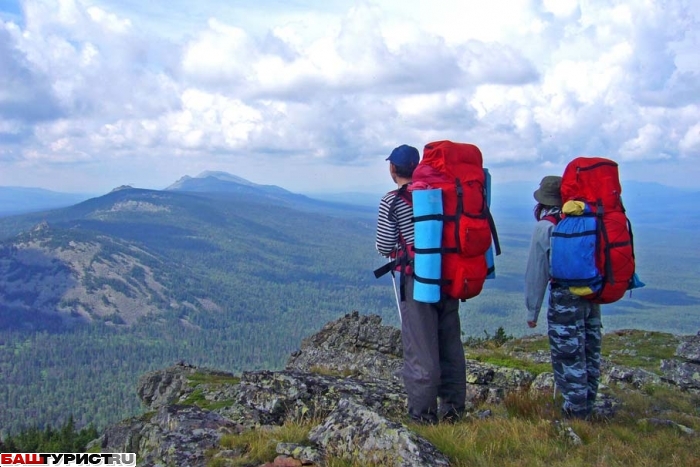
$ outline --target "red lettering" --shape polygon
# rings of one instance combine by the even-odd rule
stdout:
[[[2,464],[22,465],[27,464],[43,464],[41,458],[38,458],[36,454],[24,454],[21,453],[17,454],[3,454],[0,456],[0,460]]]
[[[26,454],[25,457],[25,464],[33,464],[31,465],[40,464],[45,464],[44,460],[42,458],[39,454]]]
[[[15,465],[46,465],[45,459],[44,459],[41,454],[29,453],[20,453],[14,454],[2,453],[0,456],[0,464]]]

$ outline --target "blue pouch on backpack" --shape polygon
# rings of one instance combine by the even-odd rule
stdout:
[[[579,216],[567,216],[557,223],[552,233],[551,240],[551,272],[553,280],[562,286],[575,287],[588,287],[593,293],[601,289],[603,279],[596,265],[596,240],[597,236],[595,216],[581,215]]]
[[[635,272],[629,282],[627,290],[630,290],[644,287],[646,284],[640,280],[636,272]]]

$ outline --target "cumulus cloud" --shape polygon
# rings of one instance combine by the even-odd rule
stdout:
[[[331,1],[313,11],[299,4],[272,7],[264,2],[231,5],[220,1],[176,2],[167,9],[157,4],[103,0],[23,0],[22,21],[0,22],[0,138],[1,184],[12,178],[13,169],[63,167],[90,172],[105,164],[121,175],[131,163],[171,178],[208,169],[237,171],[235,167],[277,167],[282,160],[335,173],[339,170],[376,170],[375,161],[403,141],[418,146],[439,138],[478,143],[489,162],[504,169],[517,167],[526,178],[534,168],[558,167],[576,155],[601,155],[617,158],[629,165],[687,161],[698,153],[700,8],[683,0],[614,2],[569,0],[466,2],[453,0],[432,4],[415,0]],[[167,186],[171,180],[157,180],[149,184]]]
[[[682,155],[687,157],[700,158],[700,123],[697,123],[689,128],[680,141],[680,147]]]
[[[60,117],[61,112],[52,92],[50,78],[28,61],[18,48],[15,38],[20,32],[13,24],[0,23],[0,117],[6,122],[4,126],[8,129],[12,126],[7,122],[15,121],[19,125],[28,124]]]

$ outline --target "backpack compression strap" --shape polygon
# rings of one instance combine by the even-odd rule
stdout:
[[[453,221],[457,227],[455,229],[455,248],[439,248],[413,249],[417,253],[427,254],[440,253],[457,253],[461,251],[461,244],[458,227],[460,220],[462,214],[469,216],[469,214],[463,213],[464,205],[463,199],[464,197],[463,189],[459,179],[455,179],[457,199],[457,207],[454,215],[435,214],[415,217],[414,222],[433,220]],[[484,203],[481,214],[472,217],[479,217],[487,219],[494,243],[495,251],[497,256],[501,254],[501,249],[495,224],[493,217],[487,204]],[[426,284],[435,284],[434,280],[426,279]]]

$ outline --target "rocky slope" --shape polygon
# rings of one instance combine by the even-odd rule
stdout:
[[[405,422],[405,394],[397,373],[401,366],[400,332],[394,328],[381,325],[381,318],[354,312],[328,324],[316,334],[304,340],[300,349],[292,354],[284,371],[248,371],[240,375],[194,367],[182,362],[141,377],[137,390],[148,412],[108,428],[91,447],[106,452],[137,452],[141,466],[164,466],[249,465],[238,463],[244,454],[240,448],[230,448],[223,441],[227,437],[295,422],[310,421],[313,425],[304,444],[278,442],[278,457],[264,465],[325,465],[328,458],[345,459],[358,465],[415,466],[448,466],[450,460],[428,441],[409,429]],[[659,371],[617,364],[604,359],[602,385],[596,411],[599,417],[613,417],[622,402],[605,390],[611,387],[622,387],[633,391],[653,385],[700,394],[700,336],[674,336],[675,357],[657,362]],[[475,420],[492,415],[488,404],[498,404],[513,390],[552,394],[553,385],[551,372],[536,374],[527,370],[491,364],[472,357],[480,352],[468,350],[468,417]],[[543,350],[528,350],[528,338],[504,344],[498,351],[518,361],[545,365],[549,355]],[[623,358],[634,359],[636,352],[625,347],[626,339],[647,339],[633,331],[619,331],[615,336],[622,349],[614,351]],[[658,417],[648,420],[652,424],[675,425],[685,434],[694,435],[694,431],[673,421],[660,411]],[[563,424],[561,433],[573,442],[581,442],[571,428]]]
[[[22,312],[32,315],[38,313],[69,319],[111,321],[115,324],[133,324],[141,316],[161,312],[169,306],[181,307],[185,305],[173,302],[161,280],[154,274],[153,267],[164,268],[163,260],[135,245],[102,235],[82,240],[78,234],[68,241],[61,237],[62,231],[53,229],[46,223],[40,223],[31,230],[0,246],[0,307],[15,311],[18,315]]]

